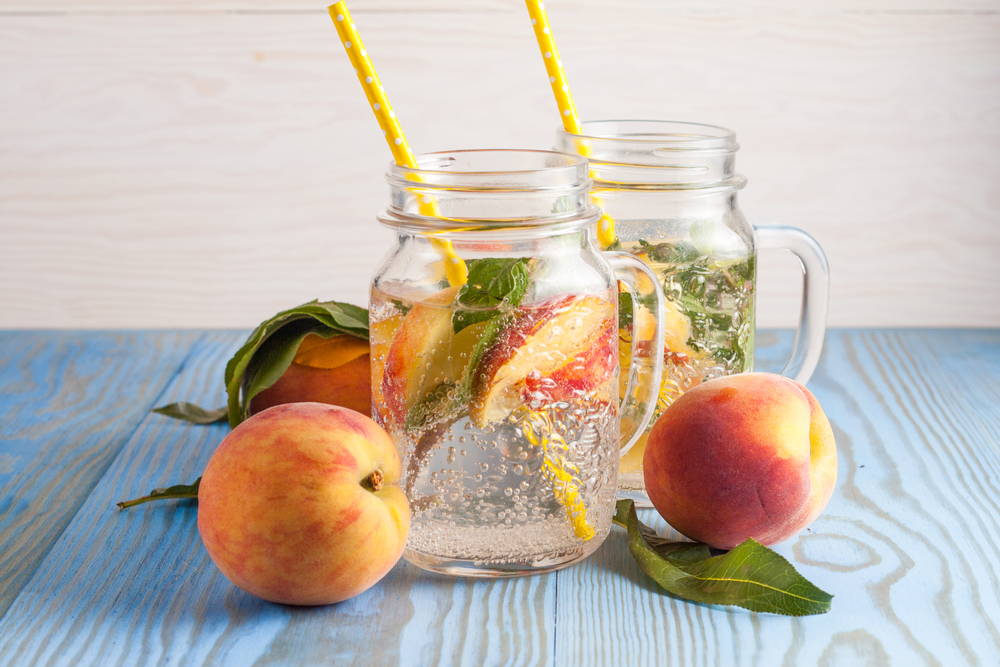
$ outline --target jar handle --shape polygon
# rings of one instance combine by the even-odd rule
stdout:
[[[658,400],[663,366],[664,296],[656,275],[646,264],[627,252],[605,251],[603,255],[609,263],[619,281],[623,283],[632,301],[632,312],[637,313],[640,307],[650,308],[656,324],[651,336],[641,340],[638,335],[639,328],[633,326],[632,352],[626,388],[620,402],[620,409],[622,429],[621,438],[621,454],[627,452],[645,431],[654,414]]]
[[[811,377],[819,361],[823,346],[827,324],[830,270],[827,258],[819,243],[808,233],[796,227],[776,225],[754,226],[757,248],[788,250],[797,257],[803,270],[803,287],[799,321],[792,348],[792,353],[781,373],[805,385]]]

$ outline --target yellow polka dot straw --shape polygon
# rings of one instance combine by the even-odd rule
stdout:
[[[525,0],[526,5],[549,80],[565,131],[572,134],[582,134],[582,128],[553,36],[550,24],[542,0]],[[615,224],[613,218],[602,210],[602,214],[598,224],[598,240],[602,247],[610,247],[616,240]],[[588,156],[589,148],[581,143],[579,149],[582,156]],[[599,199],[592,196],[592,201],[600,208],[601,204]]]
[[[384,134],[394,160],[400,166],[416,169],[418,165],[386,95],[383,87],[354,24],[345,2],[341,1],[329,6],[328,12],[337,30],[342,43],[378,123]],[[445,272],[450,285],[463,285],[466,281],[468,273],[465,262],[455,254],[451,241],[433,238],[430,242],[444,254]],[[419,205],[422,215],[437,216],[439,211],[435,202],[421,198]]]

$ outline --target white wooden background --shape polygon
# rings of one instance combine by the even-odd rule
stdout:
[[[391,239],[372,219],[387,199],[383,175],[388,156],[321,3],[299,0],[0,0],[0,327],[248,327],[278,309],[316,296],[364,302],[368,279]],[[736,128],[743,146],[737,165],[751,181],[741,201],[752,222],[800,224],[825,244],[835,274],[830,316],[834,325],[1000,325],[1000,2],[993,0],[759,0],[737,4],[720,0],[552,0],[548,5],[580,109],[587,118],[646,117],[707,121]],[[415,148],[551,146],[557,120],[522,4],[517,0],[354,0],[352,10]],[[796,286],[792,261],[780,255],[763,258],[761,324],[789,324],[794,318]]]

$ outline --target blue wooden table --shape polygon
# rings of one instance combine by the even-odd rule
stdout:
[[[831,505],[811,528],[777,548],[809,578],[836,596],[829,614],[795,619],[679,601],[661,594],[634,564],[619,528],[590,560],[561,572],[518,580],[472,581],[432,576],[402,562],[377,586],[353,600],[323,608],[292,608],[262,602],[231,586],[213,567],[199,541],[193,502],[147,505],[119,513],[114,502],[158,486],[195,479],[226,429],[220,425],[199,428],[149,413],[151,407],[178,399],[221,405],[223,365],[245,334],[238,332],[0,332],[0,665],[269,664],[667,665],[1000,664],[1000,330],[847,330],[831,332],[822,364],[811,385],[835,427],[841,475]],[[788,335],[763,332],[759,357],[765,370],[777,366],[789,344]]]

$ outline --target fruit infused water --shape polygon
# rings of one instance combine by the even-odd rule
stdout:
[[[420,168],[390,167],[390,204],[378,220],[395,232],[395,243],[371,282],[370,317],[373,417],[391,433],[403,460],[403,485],[414,515],[404,557],[420,567],[442,573],[489,577],[531,574],[568,566],[595,551],[610,531],[621,451],[634,443],[652,416],[662,360],[662,292],[652,288],[657,276],[640,260],[626,252],[600,252],[589,233],[600,214],[590,203],[587,161],[579,156],[549,151],[484,149],[430,153],[417,157]],[[646,392],[629,390],[629,400],[619,401],[619,374],[628,374],[627,388],[637,384],[639,363],[619,368],[619,298],[631,306],[648,302],[655,322],[650,332],[637,332],[636,349],[651,349],[652,371],[644,375]],[[467,272],[457,280],[453,269],[460,262]],[[619,297],[618,283],[626,285],[630,296]]]
[[[470,263],[470,283],[416,299],[400,285],[382,284],[373,288],[370,306],[375,419],[390,432],[403,458],[403,484],[414,515],[405,557],[418,565],[444,572],[500,575],[552,569],[581,559],[598,546],[610,527],[616,488],[615,462],[619,456],[617,296],[614,292],[526,296],[529,259],[482,259]],[[493,277],[485,286],[476,277],[485,273]]]
[[[705,253],[685,239],[648,241],[640,239],[635,241],[621,241],[621,247],[646,263],[658,277],[666,299],[665,310],[664,367],[654,420],[686,391],[705,380],[752,370],[754,342],[754,301],[755,259],[748,247],[745,252],[732,254]],[[646,441],[645,434],[622,458],[620,483],[624,489],[642,489],[642,464]],[[640,305],[632,321],[621,332],[623,364],[627,364],[632,333],[636,330],[652,326],[650,313]]]

